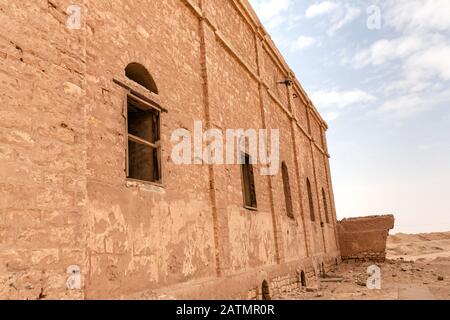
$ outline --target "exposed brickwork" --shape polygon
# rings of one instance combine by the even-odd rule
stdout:
[[[389,234],[389,230],[393,229],[395,220],[393,215],[387,215],[383,216],[372,216],[359,218],[345,219],[339,222],[338,227],[341,253],[343,260],[359,260],[384,261],[386,257],[386,248],[387,238]]]
[[[298,270],[305,270],[311,277],[321,263],[332,264],[340,255],[335,231],[336,219],[325,136],[327,127],[265,31],[246,0],[171,0],[147,2],[82,0],[82,30],[66,29],[66,8],[74,2],[65,0],[12,2],[0,0],[0,98],[0,298],[88,298],[154,298],[172,296],[178,298],[245,298],[266,279],[275,294],[298,284]],[[212,166],[177,166],[171,159],[171,133],[178,128],[193,130],[194,120],[201,120],[206,128],[268,128],[281,129],[281,161],[285,162],[289,172],[294,220],[287,216],[281,171],[274,177],[255,175],[258,212],[243,209],[240,166],[234,165]],[[131,62],[138,62],[149,70],[159,90],[158,100],[168,112],[161,115],[161,130],[163,187],[127,181],[125,153],[127,140],[124,117],[125,90],[112,80],[125,80],[124,68]],[[81,267],[82,290],[67,290],[67,268],[72,265]],[[305,179],[311,180],[317,219],[311,223]],[[322,187],[329,198],[330,224],[325,223]],[[288,78],[295,80],[292,87],[276,83]]]

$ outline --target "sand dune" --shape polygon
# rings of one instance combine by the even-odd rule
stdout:
[[[420,234],[402,234],[402,233],[389,236],[387,244],[387,255],[389,259],[403,258],[409,260],[432,260],[441,257],[450,257],[450,232],[438,232],[440,233]]]

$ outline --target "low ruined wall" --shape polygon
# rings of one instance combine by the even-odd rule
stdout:
[[[393,215],[386,215],[384,216],[373,216],[358,218],[344,219],[338,223],[338,227],[340,246],[342,258],[344,260],[363,260],[384,261],[386,256],[386,244],[389,230],[393,229],[395,220]]]

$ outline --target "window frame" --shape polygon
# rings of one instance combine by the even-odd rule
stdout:
[[[126,182],[135,183],[165,188],[165,182],[164,165],[162,159],[164,149],[162,143],[162,136],[161,131],[164,113],[168,113],[167,109],[163,108],[162,105],[161,98],[156,94],[150,91],[138,84],[128,79],[118,78],[114,78],[113,82],[117,85],[123,88],[122,116],[125,122],[123,130],[125,157],[125,166],[124,170],[125,174]],[[148,143],[158,148],[158,153],[157,158],[159,166],[160,181],[156,182],[142,180],[129,177],[129,144],[128,119],[128,100],[130,97],[143,108],[149,110],[153,110],[159,113],[159,143]],[[142,142],[147,140],[134,136],[133,139],[136,138]]]
[[[126,171],[126,177],[127,181],[137,182],[162,187],[164,186],[164,177],[162,167],[162,154],[161,131],[161,118],[162,114],[161,110],[150,103],[142,99],[130,90],[125,95],[124,103],[125,133]],[[147,147],[157,151],[157,155],[156,157],[159,175],[159,180],[155,181],[150,181],[133,178],[130,177],[130,172],[129,145],[130,141]],[[128,106],[131,99],[133,104],[137,108],[143,111],[152,111],[157,112],[159,118],[158,125],[159,140],[153,143],[134,135],[129,132],[128,121]]]

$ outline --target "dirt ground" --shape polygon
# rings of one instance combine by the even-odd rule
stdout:
[[[345,262],[328,272],[327,276],[315,283],[306,288],[301,288],[294,292],[274,299],[295,300],[408,300],[450,300],[450,233],[435,233],[424,235],[407,235],[401,234],[390,236],[388,243],[387,258],[386,262],[377,264],[381,269],[381,290],[369,290],[366,285],[368,277],[367,272],[368,267],[374,264],[370,262]]]

